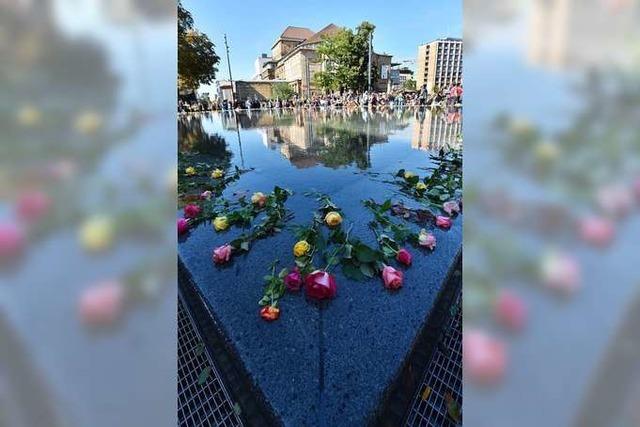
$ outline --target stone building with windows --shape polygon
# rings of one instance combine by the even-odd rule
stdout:
[[[313,85],[313,78],[315,74],[323,69],[323,64],[317,53],[317,48],[324,37],[329,37],[339,32],[341,28],[331,23],[317,32],[315,32],[307,28],[290,26],[285,29],[272,46],[270,60],[264,62],[260,74],[262,80],[279,80],[289,82],[300,95],[316,94],[320,90]],[[379,91],[386,91],[390,75],[391,55],[373,53],[372,58],[372,67],[375,67],[378,78],[373,82],[374,90]],[[385,76],[385,66],[387,72]]]
[[[427,88],[431,92],[435,87],[446,88],[453,84],[461,84],[463,77],[462,73],[463,69],[463,43],[462,39],[456,38],[442,38],[420,46],[418,48],[416,78],[417,88],[420,88],[423,84],[427,84]]]

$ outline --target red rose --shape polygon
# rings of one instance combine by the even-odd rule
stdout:
[[[228,243],[215,249],[214,250],[213,255],[213,259],[214,263],[219,264],[223,264],[229,261],[231,257],[232,251],[232,247]]]
[[[46,214],[51,205],[51,200],[48,195],[40,191],[30,191],[21,194],[17,202],[16,210],[19,217],[29,222],[36,221]]]
[[[390,266],[385,266],[382,272],[382,276],[384,283],[385,288],[395,290],[401,288],[403,283],[403,273]]]
[[[410,266],[412,261],[412,257],[411,253],[407,250],[403,248],[398,251],[397,256],[396,258],[398,262],[407,266]]]
[[[444,229],[448,229],[451,227],[452,223],[451,219],[447,217],[441,216],[437,216],[436,219],[436,226],[437,226]]]
[[[290,291],[299,291],[302,284],[302,277],[297,266],[289,273],[289,274],[285,276],[284,281],[286,288]]]
[[[523,328],[527,317],[527,309],[524,302],[519,296],[512,292],[507,290],[500,291],[500,293],[496,301],[494,309],[494,315],[497,322],[506,328],[513,331],[518,331]]]
[[[305,279],[306,294],[311,298],[321,300],[335,297],[337,290],[334,277],[325,271],[317,270],[308,275]]]
[[[187,218],[195,218],[199,215],[201,211],[200,207],[194,204],[189,204],[184,207],[184,216]]]
[[[279,318],[280,310],[279,308],[271,306],[264,306],[260,311],[260,315],[264,320],[269,321],[274,321],[278,319]]]
[[[189,223],[187,219],[183,218],[179,218],[178,220],[177,218],[177,227],[178,235],[181,235],[187,232],[189,228]]]

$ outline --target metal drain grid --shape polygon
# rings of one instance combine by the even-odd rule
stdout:
[[[411,406],[405,426],[440,427],[456,426],[455,422],[447,415],[447,407],[444,396],[448,391],[457,403],[462,407],[462,325],[461,292],[459,291],[455,301],[456,313],[452,315],[438,347],[435,351],[424,377]],[[428,386],[432,389],[426,400],[421,399],[423,394]]]
[[[218,371],[214,365],[206,349],[190,315],[180,299],[178,301],[178,426],[214,426],[218,427],[237,426],[243,426],[237,414],[228,393],[222,382]],[[201,377],[205,378],[203,373],[208,367],[210,370],[203,383],[199,384]]]

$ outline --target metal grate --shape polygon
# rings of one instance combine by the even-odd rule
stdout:
[[[233,403],[210,356],[207,351],[202,340],[188,311],[179,297],[178,305],[178,426],[225,426],[243,426],[238,414],[240,408]]]
[[[456,426],[457,425],[447,413],[447,406],[445,400],[445,394],[450,393],[454,400],[462,407],[462,324],[461,291],[458,291],[455,304],[451,307],[453,314],[443,334],[440,344],[435,350],[424,377],[411,406],[405,425],[427,427],[427,426],[440,427]],[[423,395],[428,386],[431,390],[424,400]]]

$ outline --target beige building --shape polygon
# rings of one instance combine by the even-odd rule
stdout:
[[[416,77],[416,82],[418,90],[425,83],[429,91],[433,91],[436,86],[440,88],[445,88],[453,84],[458,84],[462,83],[463,77],[463,43],[462,39],[454,38],[443,38],[431,42],[418,47],[418,51]]]
[[[341,28],[333,24],[329,24],[318,32],[314,32],[307,28],[290,26],[286,28],[273,45],[271,51],[271,61],[264,62],[260,77],[266,80],[274,79],[287,81],[302,95],[313,94],[319,91],[313,84],[313,78],[316,73],[323,70],[323,65],[316,51],[323,37],[329,37],[339,32]],[[374,53],[372,59],[372,65],[377,70],[378,78],[373,83],[375,91],[386,91],[392,55]]]

